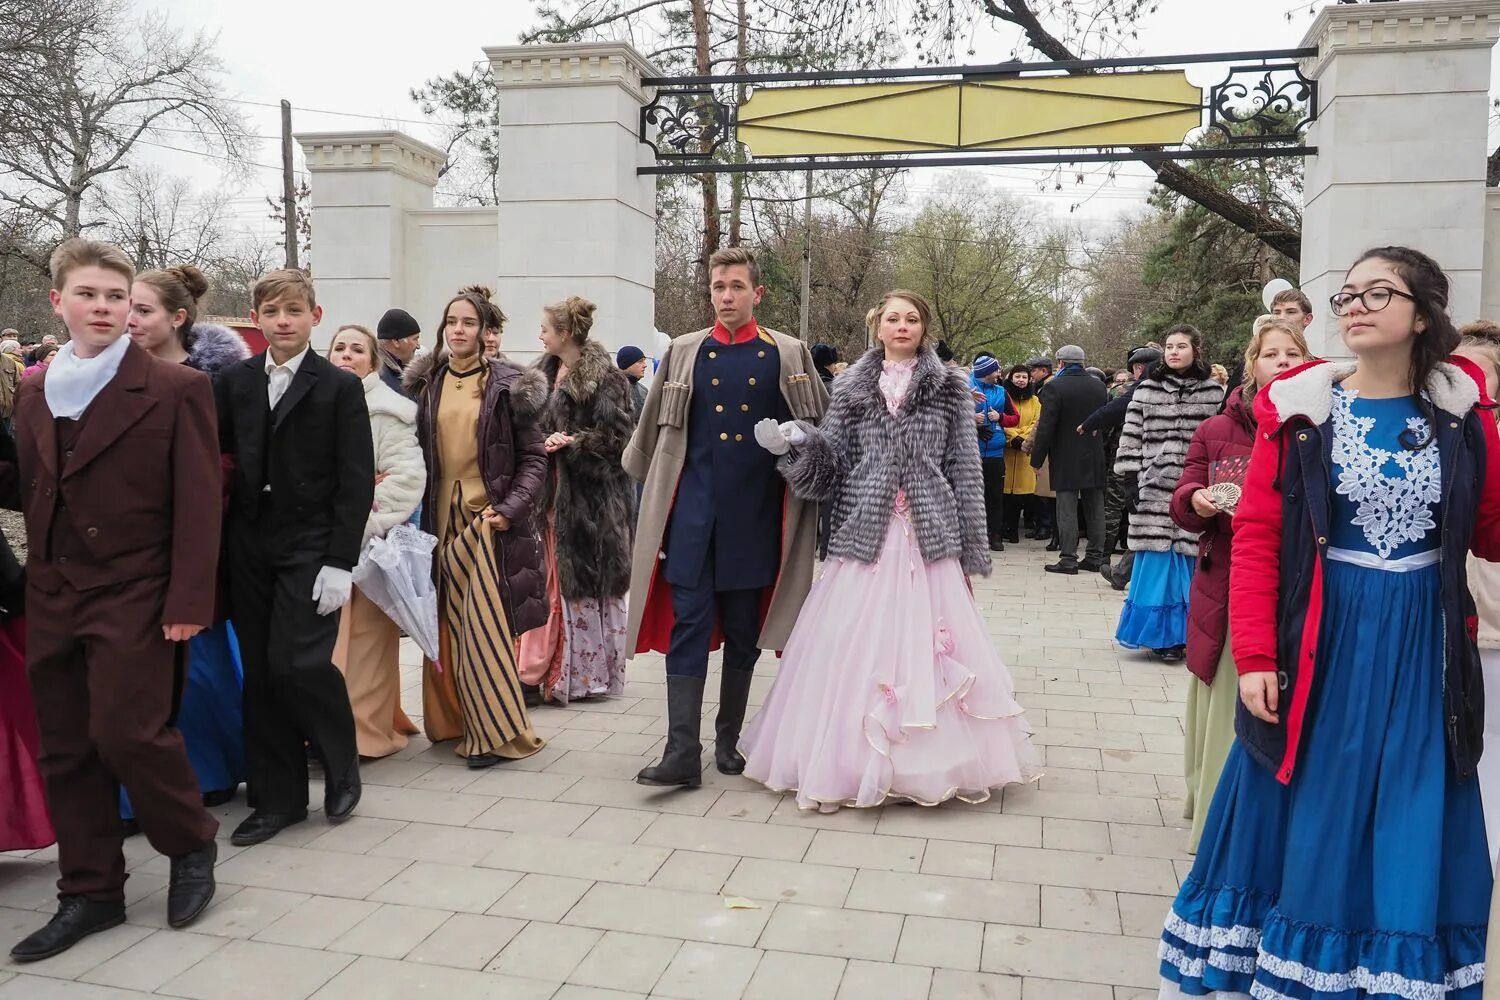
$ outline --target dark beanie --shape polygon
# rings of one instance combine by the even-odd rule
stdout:
[[[937,345],[936,349],[936,353],[939,359],[945,364],[954,360],[954,353],[945,340],[940,340]]]
[[[616,360],[618,368],[622,370],[629,368],[645,358],[644,352],[638,347],[631,345],[627,345],[618,351]]]
[[[818,343],[811,348],[811,355],[815,368],[822,369],[827,368],[838,361],[838,351],[829,344]]]
[[[398,308],[391,308],[382,316],[377,325],[377,336],[379,340],[390,340],[403,339],[420,333],[420,327],[416,320],[405,310]]]

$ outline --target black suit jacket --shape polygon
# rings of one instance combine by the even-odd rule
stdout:
[[[1091,415],[1108,401],[1108,392],[1102,382],[1090,375],[1080,366],[1069,365],[1045,383],[1039,394],[1042,408],[1035,434],[1031,459],[1032,467],[1038,468],[1050,459],[1050,483],[1054,490],[1078,490],[1106,487],[1108,478],[1103,441],[1094,433],[1078,433],[1077,428]]]
[[[215,386],[222,451],[234,455],[229,512],[232,525],[257,521],[275,498],[275,512],[279,518],[291,518],[309,534],[327,538],[321,565],[350,570],[359,558],[365,525],[373,504],[375,474],[371,430],[362,382],[310,349],[273,413],[269,408],[265,353],[223,369]]]

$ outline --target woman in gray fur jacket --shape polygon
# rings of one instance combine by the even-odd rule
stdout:
[[[929,304],[914,292],[892,291],[869,314],[870,332],[879,344],[835,381],[832,402],[821,424],[761,422],[755,440],[781,458],[779,467],[796,495],[833,506],[828,559],[797,620],[770,695],[741,740],[747,775],[778,791],[795,791],[799,808],[832,811],[841,806],[874,807],[893,797],[932,806],[955,796],[974,803],[988,798],[991,789],[1034,777],[1038,764],[1010,675],[997,654],[974,602],[966,575],[990,573],[974,401],[963,369],[947,369],[933,353]]]
[[[1183,660],[1187,633],[1187,612],[1198,539],[1175,524],[1170,513],[1172,497],[1183,471],[1188,447],[1198,426],[1221,410],[1225,389],[1211,378],[1209,365],[1202,355],[1202,337],[1197,329],[1184,323],[1167,331],[1162,360],[1155,365],[1134,391],[1119,442],[1114,470],[1117,476],[1136,475],[1138,484],[1137,504],[1129,520],[1129,548],[1135,554],[1129,592],[1116,630],[1116,642],[1129,649],[1149,648],[1164,662]]]

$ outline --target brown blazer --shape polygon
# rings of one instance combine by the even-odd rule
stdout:
[[[23,382],[14,414],[19,476],[0,469],[0,501],[25,513],[28,538],[28,579],[33,588],[52,593],[62,583],[81,591],[157,576],[167,581],[162,623],[213,626],[221,521],[221,475],[215,402],[210,378],[187,367],[157,360],[131,343],[116,374],[85,411],[80,435],[71,453],[59,455],[57,425],[45,399],[45,372]],[[75,533],[67,540],[52,538],[55,517],[64,504]],[[74,554],[71,558],[54,558],[57,547]]]

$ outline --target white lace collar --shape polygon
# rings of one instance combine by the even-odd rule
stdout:
[[[1352,405],[1358,391],[1339,387],[1332,392],[1332,460],[1338,475],[1335,491],[1358,505],[1352,524],[1361,528],[1368,544],[1383,560],[1404,544],[1421,541],[1437,527],[1431,507],[1441,501],[1441,467],[1436,444],[1417,450],[1389,450],[1373,446],[1368,439],[1376,424],[1376,417],[1354,415]],[[1427,420],[1419,415],[1406,418],[1406,428],[1421,441],[1432,433]],[[1394,461],[1399,471],[1393,475],[1385,470]]]

